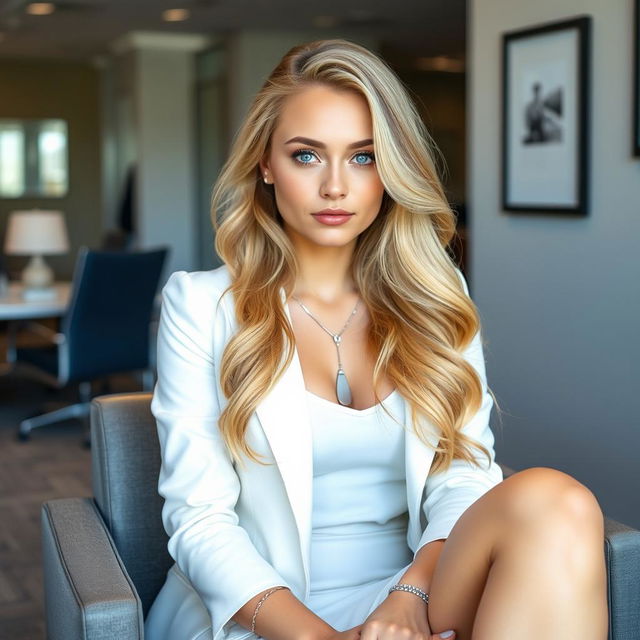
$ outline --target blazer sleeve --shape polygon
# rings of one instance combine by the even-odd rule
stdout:
[[[235,508],[241,485],[218,428],[222,394],[217,377],[214,353],[220,353],[231,329],[218,295],[211,291],[211,272],[190,273],[180,271],[172,274],[162,291],[162,304],[158,335],[157,367],[158,375],[151,406],[156,421],[161,450],[161,466],[158,489],[165,501],[162,513],[163,524],[169,536],[168,551],[200,596],[212,619],[213,639],[222,638],[232,615],[256,594],[270,587],[288,584],[258,552],[240,523]]]
[[[427,522],[417,548],[437,539],[446,539],[457,521],[467,508],[488,491],[503,480],[502,470],[495,460],[494,437],[489,424],[490,415],[493,404],[493,397],[488,392],[484,358],[480,331],[478,331],[465,351],[464,356],[477,372],[481,382],[483,394],[480,408],[462,428],[462,432],[486,447],[490,454],[490,462],[481,450],[476,450],[480,468],[464,460],[455,459],[447,470],[428,475],[426,483],[423,509]],[[458,271],[465,293],[469,295],[468,287],[463,275]]]

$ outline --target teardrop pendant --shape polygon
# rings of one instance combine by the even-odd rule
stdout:
[[[344,406],[350,406],[352,402],[352,396],[350,387],[346,375],[342,369],[338,369],[336,380],[336,395],[339,403]]]

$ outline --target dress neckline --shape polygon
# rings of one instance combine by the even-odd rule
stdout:
[[[397,388],[391,392],[380,402],[367,408],[359,410],[328,400],[325,398],[314,393],[307,389],[305,389],[306,393],[313,398],[325,404],[333,407],[337,410],[354,415],[367,415],[381,409],[383,404],[387,405],[390,401],[394,399],[396,395],[400,395]]]

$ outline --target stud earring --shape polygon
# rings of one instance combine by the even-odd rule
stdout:
[[[269,184],[267,177],[267,175],[265,172],[264,176],[264,180],[265,184]]]

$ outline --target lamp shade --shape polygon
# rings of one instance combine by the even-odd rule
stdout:
[[[41,255],[64,254],[70,249],[64,216],[61,211],[43,210],[29,210],[13,211],[10,215],[5,239],[4,250],[6,254],[25,255]]]

